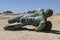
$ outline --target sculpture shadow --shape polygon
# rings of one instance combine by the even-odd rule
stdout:
[[[60,36],[60,31],[56,30],[52,30],[52,25],[51,21],[47,21],[47,23],[45,24],[47,24],[45,28],[41,31],[40,32],[48,33],[59,34]],[[31,31],[35,31],[35,29],[31,29],[25,28],[18,28],[20,29],[12,30],[13,31],[25,31],[23,30]],[[11,30],[10,29],[10,31],[11,31]]]
[[[57,34],[60,35],[60,31],[56,30],[51,30],[49,33]]]
[[[60,31],[56,30],[52,30],[48,31],[44,30],[46,31],[41,31],[39,32],[47,33],[51,33],[60,35]],[[31,29],[25,28],[21,28],[14,31],[26,31],[24,30],[31,31],[35,31],[35,29]]]

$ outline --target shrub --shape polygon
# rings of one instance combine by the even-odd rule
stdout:
[[[2,12],[5,13],[14,13],[11,11],[4,11],[6,12]]]

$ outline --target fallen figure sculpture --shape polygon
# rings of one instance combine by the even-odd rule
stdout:
[[[47,23],[47,18],[53,15],[53,10],[49,9],[46,10],[42,9],[41,10],[37,10],[34,14],[28,16],[22,15],[24,16],[18,16],[8,20],[8,22],[9,24],[4,27],[2,27],[6,30],[15,30],[21,28],[26,25],[31,25],[35,26],[35,30],[37,31],[41,31],[45,28],[48,28],[46,27]]]

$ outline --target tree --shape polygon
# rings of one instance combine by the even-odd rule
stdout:
[[[26,12],[28,13],[33,13],[37,11],[35,10],[31,11]]]
[[[1,12],[0,14],[2,14]]]
[[[4,11],[6,12],[2,12],[5,13],[14,13],[11,11]]]

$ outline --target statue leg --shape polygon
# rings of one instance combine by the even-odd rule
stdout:
[[[36,26],[35,30],[39,32],[39,31],[50,32],[52,28],[52,23],[49,21],[47,21],[46,24],[40,24],[42,23],[38,24],[41,26]]]
[[[38,31],[38,32],[43,30],[46,26],[46,24],[45,23],[41,23],[37,26],[36,26],[35,30]]]
[[[2,27],[6,30],[15,30],[20,28],[24,26],[26,24],[18,23],[12,23],[14,24],[9,24],[4,27]]]

